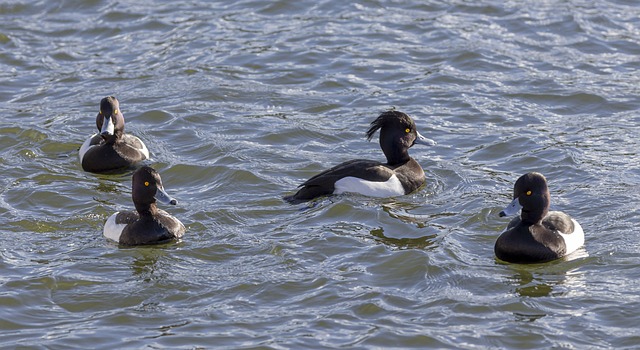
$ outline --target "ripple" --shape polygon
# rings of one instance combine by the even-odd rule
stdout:
[[[630,228],[637,226],[638,97],[639,12],[635,4],[616,1],[527,4],[501,1],[380,3],[258,1],[165,3],[144,0],[131,5],[104,0],[63,1],[0,5],[0,75],[7,83],[0,86],[0,150],[0,214],[5,241],[0,253],[0,299],[10,317],[0,317],[5,346],[136,348],[150,347],[291,348],[466,348],[633,347],[638,340],[627,329],[635,321],[638,238]],[[121,248],[102,239],[103,221],[115,210],[131,207],[130,172],[114,176],[82,173],[77,157],[78,146],[95,128],[97,100],[112,93],[120,98],[129,132],[143,138],[153,157],[148,163],[161,172],[167,191],[179,199],[179,205],[168,209],[189,227],[181,242],[152,247]],[[376,142],[367,142],[362,135],[375,115],[392,107],[413,115],[421,133],[439,142],[434,148],[412,147],[411,153],[425,169],[428,184],[414,194],[389,200],[347,194],[320,200],[310,206],[292,206],[280,200],[306,178],[340,162],[355,158],[384,160]],[[520,266],[498,263],[492,245],[507,223],[496,214],[509,200],[516,177],[531,170],[543,172],[549,180],[553,208],[571,213],[585,227],[586,246],[568,259],[542,264]]]

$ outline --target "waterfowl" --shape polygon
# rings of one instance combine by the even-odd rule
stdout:
[[[559,211],[549,211],[550,203],[550,196],[546,179],[541,173],[531,172],[520,177],[514,185],[513,200],[499,215],[502,217],[515,214],[521,209],[521,215],[511,220],[506,229],[497,239],[494,249],[498,259],[512,263],[537,263],[551,261],[565,256],[575,251],[584,244],[584,233],[580,224],[568,215]]]
[[[109,96],[102,99],[100,103],[100,110],[96,118],[96,123],[99,133],[94,134],[85,141],[80,148],[79,153],[79,157],[83,170],[90,172],[99,173],[111,171],[132,166],[141,161],[149,158],[149,152],[146,146],[138,137],[124,133],[125,121],[120,109],[118,100],[113,96]]]
[[[283,199],[293,204],[308,201],[324,195],[339,194],[348,192],[361,194],[374,197],[390,197],[408,194],[414,191],[424,184],[426,180],[424,171],[418,162],[409,156],[408,149],[415,144],[419,144],[433,146],[435,142],[420,135],[412,118],[407,114],[397,111],[388,111],[383,113],[372,122],[366,134],[367,140],[371,140],[376,131],[380,130],[379,144],[388,162],[384,163],[378,161],[358,159],[342,163],[314,176],[300,185],[300,189],[294,194]]]
[[[106,238],[124,245],[140,245],[161,243],[182,237],[186,230],[185,226],[177,219],[156,206],[156,200],[165,204],[176,205],[177,201],[168,195],[164,189],[159,173],[150,167],[145,166],[138,169],[132,177],[132,197],[136,211],[123,211],[112,214],[105,223],[103,233]]]

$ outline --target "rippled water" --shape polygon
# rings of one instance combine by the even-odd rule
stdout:
[[[0,246],[0,343],[3,347],[64,348],[522,348],[635,348],[640,342],[639,252],[640,116],[640,10],[635,1],[386,1],[245,1],[66,1],[0,2],[0,219],[3,242]],[[99,100],[110,93],[119,97],[129,132],[143,139],[153,155],[150,164],[161,173],[167,191],[181,202],[168,210],[188,227],[182,242],[153,247],[121,248],[101,236],[103,222],[114,211],[132,207],[129,175],[96,175],[81,171],[76,149],[94,129]],[[434,148],[415,146],[410,152],[425,168],[428,184],[415,194],[388,200],[348,195],[321,200],[315,207],[291,206],[280,200],[305,179],[337,163],[354,158],[383,159],[378,145],[363,138],[369,122],[389,107],[412,114],[422,134],[439,142]],[[497,214],[508,202],[516,177],[532,170],[543,172],[549,180],[553,207],[576,216],[586,231],[586,246],[569,259],[536,265],[508,265],[495,261],[492,244],[508,222]]]

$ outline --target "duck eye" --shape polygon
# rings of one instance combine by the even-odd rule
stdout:
[[[412,130],[410,128],[406,128],[405,131],[407,133],[408,133]]]
[[[117,109],[115,109],[114,114],[118,114],[119,112],[119,110]]]
[[[102,111],[100,109],[99,114],[102,115]]]
[[[526,195],[529,196],[533,193],[531,192],[533,191],[529,190],[527,192],[526,190]]]
[[[146,182],[145,180],[144,185],[148,187],[149,186],[149,182],[147,180]]]

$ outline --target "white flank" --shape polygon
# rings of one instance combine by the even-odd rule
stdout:
[[[104,225],[103,234],[107,239],[117,242],[119,242],[120,237],[123,230],[126,224],[116,224],[116,217],[119,212],[116,212],[108,218]]]
[[[404,195],[405,191],[401,183],[395,174],[385,182],[368,181],[355,177],[345,177],[337,181],[336,180],[334,194],[339,194],[348,192],[357,193],[374,197],[388,197]]]
[[[571,219],[574,225],[574,232],[567,234],[561,232],[557,232],[563,237],[566,247],[566,253],[567,255],[572,253],[579,248],[584,245],[584,233],[582,228],[580,224],[575,220]]]
[[[83,158],[86,153],[92,147],[90,144],[93,137],[97,135],[97,133],[92,135],[81,145],[79,152],[79,158],[81,164],[83,159]]]

